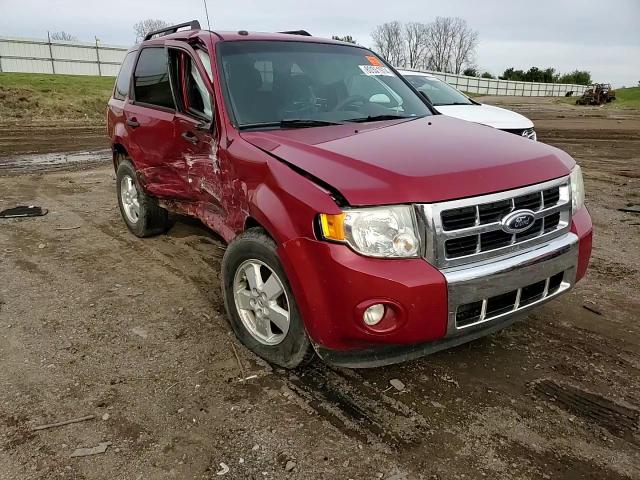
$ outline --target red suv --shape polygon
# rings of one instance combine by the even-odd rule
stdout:
[[[126,54],[108,108],[108,129],[112,144],[119,205],[127,227],[139,238],[164,232],[168,227],[168,211],[195,216],[229,242],[222,264],[222,287],[229,320],[240,341],[260,356],[283,367],[294,367],[312,358],[315,353],[332,364],[367,368],[407,360],[495,332],[532,308],[569,290],[585,273],[591,252],[592,224],[585,206],[581,171],[572,158],[561,150],[484,126],[438,115],[418,92],[378,55],[363,47],[309,36],[306,32],[264,33],[204,31],[193,21],[153,33]]]

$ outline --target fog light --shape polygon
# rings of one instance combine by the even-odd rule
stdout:
[[[366,309],[364,313],[363,317],[365,324],[373,326],[379,323],[382,319],[384,315],[385,311],[385,306],[382,304],[374,304]]]

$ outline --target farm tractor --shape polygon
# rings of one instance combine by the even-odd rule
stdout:
[[[605,103],[608,103],[616,99],[615,90],[611,88],[611,84],[602,84],[598,83],[591,86],[585,91],[581,97],[576,100],[576,105],[601,105]]]

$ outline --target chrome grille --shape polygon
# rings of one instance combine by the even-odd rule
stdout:
[[[494,257],[518,253],[523,250],[548,241],[567,232],[570,226],[571,204],[569,178],[566,177],[514,190],[465,199],[431,204],[419,205],[426,225],[427,250],[424,257],[437,267],[446,268],[485,260]],[[533,213],[534,221],[531,227],[521,233],[508,233],[503,230],[501,221],[506,215],[517,210],[527,210]]]
[[[502,129],[503,131],[527,138],[532,140],[536,140],[536,136],[535,131],[533,127],[526,129]]]
[[[455,313],[456,328],[461,329],[473,326],[519,310],[532,305],[557,294],[569,288],[570,284],[564,280],[565,272],[560,272],[548,278],[502,294],[458,306]]]

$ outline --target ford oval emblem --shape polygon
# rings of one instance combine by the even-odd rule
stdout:
[[[530,210],[515,210],[501,219],[500,223],[503,231],[510,234],[514,234],[523,232],[529,229],[534,223],[536,218],[534,212]]]

